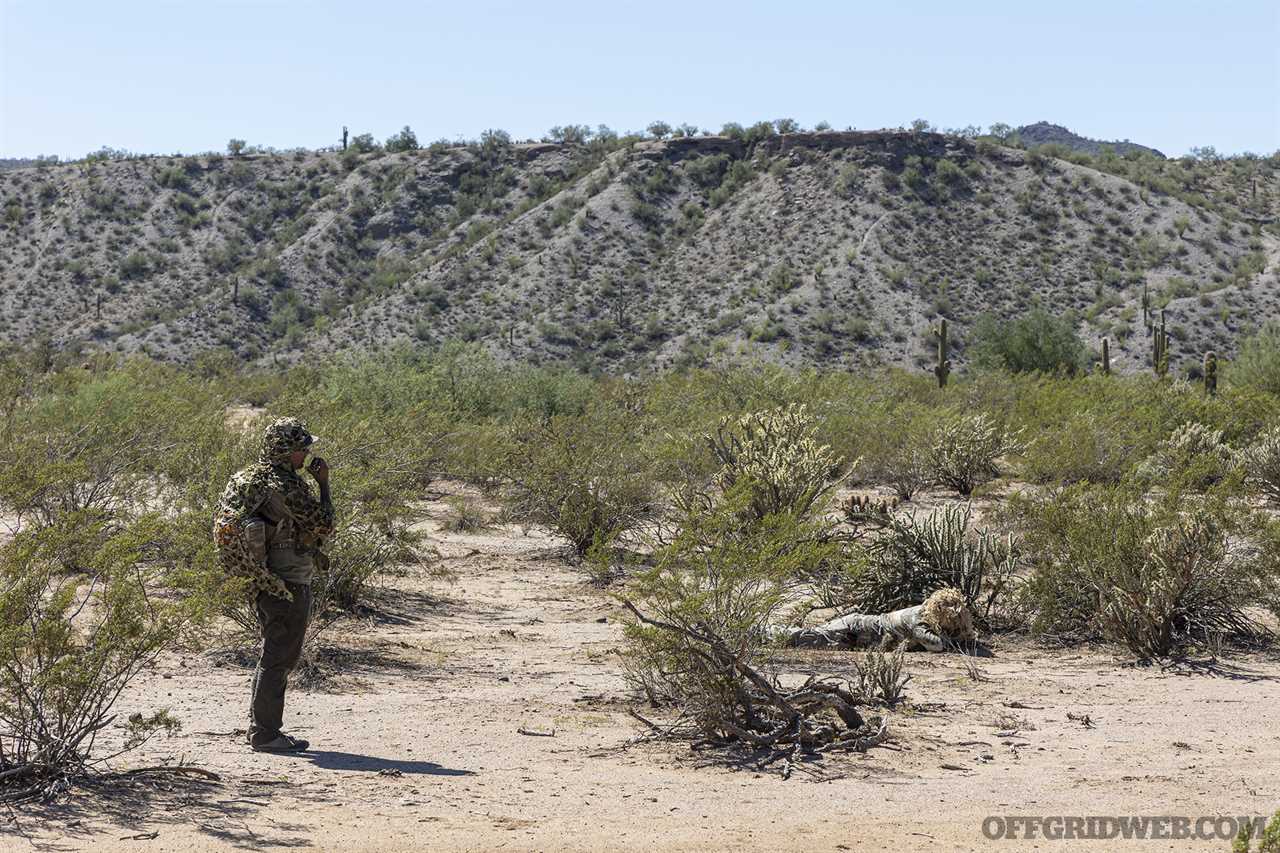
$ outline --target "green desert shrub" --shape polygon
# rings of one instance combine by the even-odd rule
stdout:
[[[833,546],[815,541],[808,524],[789,514],[775,514],[744,525],[755,496],[748,481],[741,481],[713,504],[695,508],[680,519],[678,536],[655,554],[654,566],[634,577],[624,596],[649,622],[631,619],[625,628],[622,662],[629,682],[655,705],[679,711],[679,725],[693,736],[720,742],[746,741],[750,746],[753,737],[764,737],[777,721],[764,716],[773,710],[764,698],[756,705],[757,690],[779,690],[762,671],[766,663],[770,636],[765,627],[777,622],[789,581],[830,556]]]
[[[491,521],[488,514],[479,505],[476,501],[465,496],[452,496],[447,502],[449,509],[443,521],[444,529],[454,532],[467,533],[480,531],[488,527]]]
[[[601,546],[638,527],[655,512],[656,484],[646,458],[642,425],[636,415],[606,401],[590,407],[583,415],[559,415],[546,419],[523,418],[511,426],[505,467],[510,482],[501,497],[510,515],[543,525],[568,540],[577,555],[584,555],[594,546]]]
[[[860,454],[860,463],[854,473],[859,481],[892,487],[900,500],[909,501],[918,491],[932,484],[934,475],[930,451],[930,437],[935,426],[930,408],[907,401],[884,411],[865,416],[857,426],[859,440],[854,443]]]
[[[1123,644],[1143,659],[1166,656],[1195,643],[1211,643],[1216,636],[1255,640],[1260,630],[1247,611],[1259,602],[1274,602],[1275,568],[1260,558],[1258,548],[1245,538],[1256,529],[1256,520],[1239,501],[1216,495],[1193,497],[1173,489],[1152,500],[1132,486],[1105,487],[1081,485],[1034,497],[1012,499],[1011,515],[1019,526],[1034,567],[1024,591],[1035,617],[1032,628],[1039,634],[1061,639],[1098,637]]]
[[[1021,458],[1023,476],[1036,483],[1089,481],[1115,483],[1131,473],[1135,464],[1156,452],[1158,445],[1182,424],[1192,420],[1223,431],[1223,439],[1237,446],[1249,443],[1280,415],[1277,397],[1245,388],[1226,388],[1213,398],[1191,383],[1160,381],[1149,375],[1127,376],[1092,375],[1068,381],[1042,375],[1006,377],[1008,400],[985,400],[979,405],[988,410],[1005,406],[1010,424],[1031,438]]]
[[[1118,483],[1131,471],[1136,448],[1146,445],[1143,434],[1147,428],[1126,413],[1100,412],[1076,412],[1068,415],[1061,421],[1035,433],[1035,439],[1029,443],[1023,454],[1021,473],[1028,480],[1037,484],[1090,482],[1095,483]]]
[[[158,557],[156,543],[165,539],[165,522],[157,516],[145,516],[115,530],[84,516],[76,524],[27,529],[0,547],[0,799],[9,801],[56,797],[119,751],[100,749],[99,734],[116,719],[117,701],[124,690],[165,652],[173,649],[209,616],[212,597],[167,595],[176,568]],[[135,713],[124,722],[124,750],[135,748],[157,731],[178,726],[166,707]],[[85,536],[84,524],[98,527],[87,537],[97,543],[75,576],[64,574],[60,553],[68,547],[67,536]]]
[[[1231,384],[1249,387],[1280,396],[1280,322],[1272,321],[1242,343],[1237,358],[1228,366],[1226,377]]]
[[[145,253],[133,252],[126,256],[120,263],[119,274],[122,279],[129,280],[144,278],[151,269],[151,261]]]
[[[500,423],[487,421],[479,424],[464,423],[457,425],[450,434],[444,464],[449,476],[480,488],[486,495],[495,495],[506,478],[506,460],[511,450],[511,435],[506,426]]]
[[[419,515],[398,505],[393,509],[398,510],[389,520],[384,506],[381,520],[348,502],[339,516],[337,529],[325,549],[325,556],[317,561],[312,581],[312,623],[308,629],[308,644],[312,644],[321,631],[340,615],[357,612],[366,604],[369,587],[378,574],[391,570],[427,564],[423,544],[425,534],[413,528]]]
[[[61,517],[74,513],[100,520],[109,527],[127,524],[130,519],[184,494],[219,452],[225,437],[222,421],[225,399],[214,389],[176,368],[136,359],[98,372],[73,367],[48,376],[11,398],[0,438],[0,502],[22,528],[52,526]]]
[[[1003,321],[989,314],[979,318],[972,333],[969,353],[975,366],[1013,371],[1073,375],[1087,367],[1087,350],[1069,317],[1057,318],[1040,307],[1021,317]]]

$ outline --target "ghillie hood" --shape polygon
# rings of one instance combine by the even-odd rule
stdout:
[[[961,592],[954,588],[948,587],[937,590],[926,599],[920,612],[920,617],[923,622],[941,636],[957,640],[971,641],[976,638],[972,615]]]

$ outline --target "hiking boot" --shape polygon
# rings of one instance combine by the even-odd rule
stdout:
[[[256,752],[273,752],[284,753],[305,751],[309,746],[309,741],[295,738],[281,733],[274,738],[264,742],[250,744],[251,749]]]

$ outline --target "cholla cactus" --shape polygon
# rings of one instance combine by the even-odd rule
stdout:
[[[1017,436],[1000,427],[984,412],[972,415],[964,415],[944,423],[937,428],[931,437],[929,457],[935,480],[968,497],[977,486],[998,476],[997,460],[1002,456],[1020,451],[1024,446]]]
[[[1280,504],[1280,425],[1264,433],[1250,446],[1239,452],[1237,459],[1242,468],[1248,484],[1258,489],[1272,501]]]
[[[834,475],[839,472],[841,461],[827,446],[818,444],[813,420],[804,405],[794,405],[722,420],[715,436],[707,436],[707,440],[722,466],[716,477],[716,484],[726,490],[743,481],[751,482],[751,512],[758,519],[770,514],[788,512],[800,516],[807,515],[821,497],[834,486]]]
[[[898,498],[880,499],[865,495],[854,495],[841,502],[839,508],[846,523],[850,525],[856,535],[861,536],[870,530],[886,527],[901,504]]]
[[[855,495],[850,497],[841,505],[841,509],[848,520],[859,520],[865,518],[887,518],[898,509],[900,502],[898,498],[879,499],[866,495]]]
[[[1204,489],[1223,479],[1237,464],[1236,456],[1222,438],[1223,433],[1198,422],[1187,422],[1179,427],[1166,439],[1159,444],[1154,452],[1138,466],[1137,472],[1140,477],[1152,481],[1178,477],[1194,488]]]

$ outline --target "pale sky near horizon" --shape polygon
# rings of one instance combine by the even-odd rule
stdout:
[[[864,129],[899,126],[922,117],[941,127],[1051,121],[1093,138],[1132,140],[1178,156],[1194,146],[1268,154],[1280,148],[1280,4],[1276,0],[1008,2],[719,2],[653,0],[643,3],[472,0],[468,2],[328,2],[213,0],[205,2],[111,2],[0,0],[0,157],[83,154],[107,146],[151,154],[223,150],[231,137],[280,148],[336,144],[343,124],[382,140],[409,124],[420,140],[474,138],[487,128],[503,128],[518,138],[539,138],[554,124],[606,124],[618,131],[639,130],[656,119],[717,130],[725,123],[791,117],[807,128],[820,121]]]

